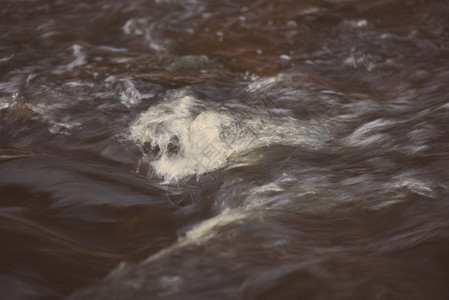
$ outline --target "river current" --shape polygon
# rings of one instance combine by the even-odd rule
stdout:
[[[203,0],[80,0],[1,0],[0,11],[0,298],[7,299],[337,299],[449,299],[449,2],[409,0],[252,0],[209,1]]]

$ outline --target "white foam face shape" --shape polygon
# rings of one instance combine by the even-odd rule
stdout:
[[[164,102],[148,109],[139,118],[131,127],[131,138],[139,144],[149,142],[152,147],[159,147],[160,156],[152,162],[153,168],[158,175],[169,181],[179,179],[190,175],[206,173],[212,171],[225,165],[227,156],[231,150],[229,146],[220,139],[222,123],[229,122],[227,114],[222,114],[209,110],[186,91],[182,90],[176,92]]]
[[[221,117],[218,113],[206,111],[201,113],[194,119],[186,124],[179,137],[179,145],[180,149],[177,155],[171,155],[166,151],[163,152],[161,158],[153,163],[157,173],[168,180],[181,178],[189,175],[206,173],[222,167],[226,164],[226,159],[230,151],[229,146],[220,139],[221,127]]]

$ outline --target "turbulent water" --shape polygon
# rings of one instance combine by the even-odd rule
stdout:
[[[449,2],[408,0],[303,0],[255,1],[157,0],[71,1],[65,0],[5,1],[0,3],[0,296],[7,299],[449,299]]]

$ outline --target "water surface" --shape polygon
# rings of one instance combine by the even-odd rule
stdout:
[[[448,1],[377,0],[227,1],[214,2],[199,0],[112,1],[23,0],[2,2],[0,13],[0,291],[5,299],[444,299],[449,295],[449,160],[449,40]]]

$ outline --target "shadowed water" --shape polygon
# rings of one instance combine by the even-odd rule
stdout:
[[[0,294],[6,299],[393,299],[447,299],[449,271],[449,122],[449,44],[448,1],[334,1],[196,1],[86,1],[24,0],[3,2],[0,9],[0,258]]]

